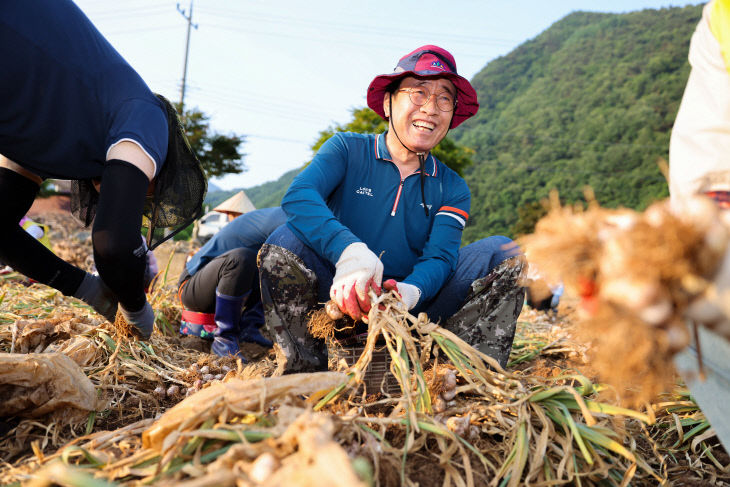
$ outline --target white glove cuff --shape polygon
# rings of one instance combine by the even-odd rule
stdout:
[[[421,294],[421,290],[417,287],[413,285],[400,282],[402,283],[398,283],[398,289],[401,295],[403,302],[409,310],[413,309],[419,301]]]
[[[336,266],[340,265],[349,259],[355,258],[356,259],[360,258],[364,255],[371,253],[366,244],[362,242],[354,242],[345,247],[342,252],[336,264]]]

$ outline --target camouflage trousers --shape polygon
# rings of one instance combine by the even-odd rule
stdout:
[[[525,260],[521,257],[513,257],[504,261],[486,276],[472,282],[470,292],[463,306],[441,325],[483,353],[497,360],[503,368],[506,367],[514,338],[517,320],[524,302],[525,290],[519,283]]]
[[[520,287],[519,279],[523,265],[523,257],[515,257],[518,251],[507,249],[512,243],[509,238],[496,236],[483,239],[460,249],[456,269],[434,298],[417,306],[411,313],[426,312],[432,321],[437,321],[465,341],[505,366],[509,356],[519,314],[524,300],[524,288]],[[267,325],[286,356],[285,372],[320,370],[327,369],[327,354],[324,341],[312,338],[307,329],[309,313],[329,298],[329,289],[334,272],[334,267],[299,240],[285,225],[274,231],[259,253],[258,260],[262,301]]]
[[[317,290],[317,277],[296,254],[278,245],[264,244],[258,253],[258,263],[261,288],[261,296],[266,324],[286,357],[285,373],[327,370],[328,355],[324,340],[312,337],[307,330],[310,312],[318,307]]]

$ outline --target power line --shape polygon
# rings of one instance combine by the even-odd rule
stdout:
[[[210,24],[209,27],[215,28],[245,35],[253,34],[274,37],[278,39],[282,38],[293,39],[299,41],[304,40],[312,42],[326,43],[331,46],[333,42],[333,38],[318,38],[306,35],[285,34],[280,31],[267,31],[245,28],[235,27],[227,25],[217,24]],[[380,42],[356,41],[346,41],[340,38],[336,38],[337,45],[351,46],[360,48],[365,47],[383,50],[390,50],[389,46],[385,45]],[[484,54],[459,52],[457,56],[461,57],[484,58]]]
[[[227,94],[231,91],[240,94],[245,94],[251,97],[261,99],[267,99],[272,100],[272,98],[259,92],[244,89],[237,86],[232,90],[229,85],[212,81],[207,81],[205,87],[195,87],[198,89],[212,89],[225,92]],[[275,102],[282,103],[289,107],[293,105],[298,105],[310,109],[315,106],[315,104],[302,103],[302,100],[308,97],[301,97],[293,98],[282,96],[279,91],[276,96]],[[318,102],[316,105],[321,106]]]
[[[168,12],[168,6],[163,4],[157,5],[146,5],[142,7],[130,8],[125,2],[125,10],[120,12],[117,7],[109,9],[94,11],[96,10],[84,10],[84,14],[91,18],[99,20],[114,19],[114,20],[127,17],[139,17],[153,15]]]
[[[301,113],[304,111],[315,118],[320,117],[329,117],[330,113],[322,110],[320,106],[316,105],[309,105],[277,98],[269,97],[237,89],[219,88],[212,88],[206,84],[206,87],[188,87],[189,90],[195,92],[200,96],[212,95],[219,99],[226,101],[233,101],[246,106],[255,105],[267,109],[271,109],[283,112],[294,112]]]
[[[288,25],[297,24],[312,28],[320,31],[325,28],[330,31],[335,31],[372,36],[391,36],[422,39],[424,34],[419,30],[408,30],[400,27],[396,30],[387,27],[375,28],[373,24],[364,25],[358,24],[350,24],[337,21],[324,21],[320,19],[309,19],[301,17],[274,15],[267,13],[263,14],[254,12],[234,12],[230,10],[224,10],[207,7],[202,7],[201,11],[215,17],[222,17],[228,19],[237,18],[258,23],[264,22],[282,25]],[[521,41],[514,39],[510,39],[480,36],[457,34],[440,34],[440,37],[450,39],[456,42],[481,43],[501,43],[513,44]]]
[[[293,139],[275,136],[264,135],[260,134],[246,133],[245,137],[268,140],[284,142],[301,145],[305,145],[310,146],[313,142],[296,139]]]
[[[104,34],[105,36],[118,35],[123,35],[142,32],[147,33],[152,33],[166,30],[179,29],[179,25],[167,25],[165,26],[155,26],[154,28],[146,27],[142,27],[131,29],[127,29],[115,31],[105,31]]]
[[[193,0],[190,0],[189,14],[187,16],[185,10],[180,8],[179,2],[176,7],[178,11],[187,21],[187,28],[186,45],[184,61],[184,65],[181,89],[180,109],[180,113],[183,113],[185,93],[188,60],[190,37],[191,27],[194,27],[197,31],[198,25],[192,23],[193,9]]]
[[[274,107],[266,104],[251,102],[243,103],[237,102],[226,97],[209,93],[200,93],[197,98],[208,99],[218,103],[222,103],[230,107],[239,108],[247,112],[252,112],[259,113],[285,119],[302,122],[315,123],[322,123],[322,119],[314,116],[309,116],[303,113],[282,108]]]

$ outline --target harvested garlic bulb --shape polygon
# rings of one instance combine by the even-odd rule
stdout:
[[[252,464],[249,473],[249,478],[255,482],[261,484],[265,482],[277,468],[279,463],[278,459],[272,454],[267,452],[260,455]]]
[[[446,408],[446,403],[444,399],[440,396],[437,396],[433,401],[432,406],[433,412],[438,414],[444,412]]]
[[[342,312],[334,301],[331,300],[326,303],[325,308],[326,313],[330,319],[335,320],[341,319],[344,316]]]
[[[446,424],[447,428],[451,431],[460,436],[464,436],[468,432],[468,428],[470,423],[470,415],[466,414],[468,415],[461,417],[457,416],[453,416],[447,419]]]

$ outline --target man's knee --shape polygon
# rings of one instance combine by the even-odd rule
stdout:
[[[297,277],[306,278],[310,284],[316,280],[316,276],[313,271],[308,268],[300,257],[288,249],[274,244],[266,243],[262,245],[257,258],[258,268],[262,281],[266,278],[268,280],[283,280],[287,281],[296,280]]]
[[[476,260],[482,262],[487,262],[488,272],[492,270],[508,259],[522,254],[521,250],[513,240],[505,236],[497,235],[484,238],[465,247],[462,251],[472,258],[466,260]]]
[[[247,248],[238,248],[229,251],[221,256],[224,260],[223,267],[225,271],[249,273],[254,273],[256,266],[256,252],[253,251]]]
[[[502,367],[506,366],[515,332],[517,319],[521,311],[525,292],[520,283],[520,278],[523,267],[523,260],[518,257],[506,260],[486,276],[472,283],[471,292],[466,301],[458,311],[447,320],[445,327],[482,352],[496,359]]]
[[[265,244],[282,248],[294,253],[298,255],[305,246],[305,245],[289,228],[286,224],[280,226],[269,235]]]

